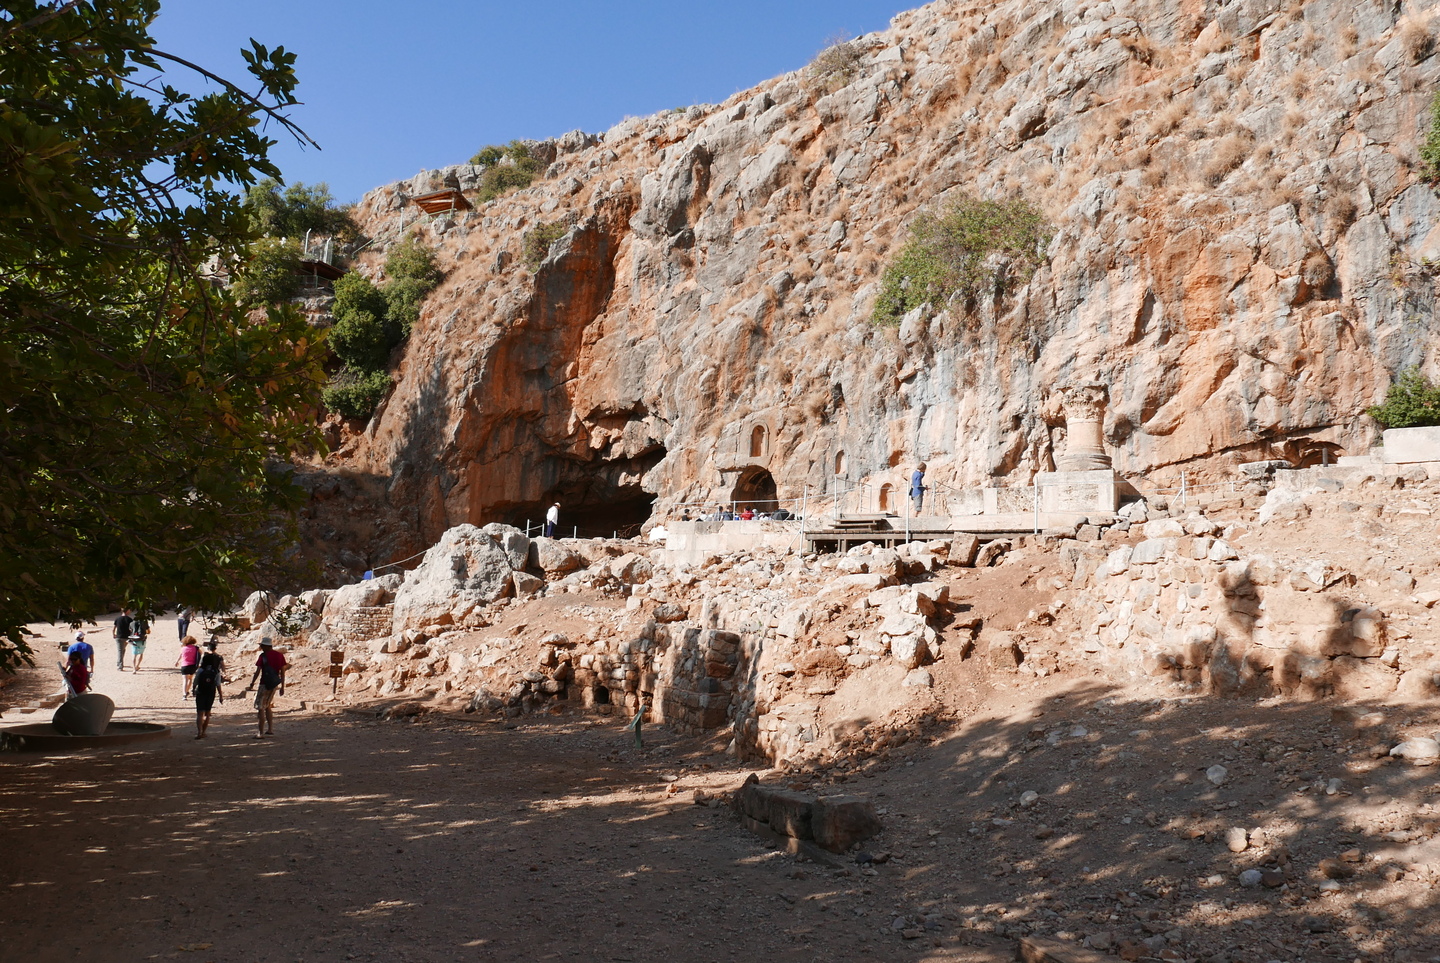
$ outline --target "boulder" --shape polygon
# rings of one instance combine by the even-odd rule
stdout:
[[[950,543],[947,560],[950,565],[965,567],[973,566],[980,546],[980,541],[975,535],[969,534],[956,536]]]
[[[524,533],[512,526],[496,523],[489,523],[480,530],[492,538],[505,552],[511,568],[517,570],[523,570],[529,561],[531,541]]]
[[[274,602],[269,592],[257,591],[251,593],[240,606],[236,613],[240,621],[240,628],[247,629],[262,624],[274,608]]]
[[[916,633],[890,637],[890,647],[891,653],[896,662],[908,670],[916,669],[927,661],[931,657],[925,635]]]
[[[568,547],[559,539],[540,537],[531,540],[529,567],[540,570],[548,577],[557,577],[581,568],[584,563],[581,555]]]
[[[521,571],[513,571],[512,577],[515,595],[522,598],[532,597],[543,591],[546,583],[543,579]]]
[[[395,596],[393,622],[395,631],[454,623],[455,612],[509,597],[513,591],[511,559],[505,548],[488,533],[472,525],[465,524],[449,529],[425,555],[419,566],[408,574]]]
[[[377,607],[392,602],[405,577],[396,573],[343,586],[328,593],[323,610],[325,620],[332,622],[344,614],[359,608]]]
[[[653,573],[653,567],[649,559],[635,553],[625,553],[612,560],[609,564],[609,573],[615,578],[625,584],[640,584],[648,581]]]
[[[303,592],[299,599],[317,615],[323,615],[327,603],[334,591],[329,589],[317,589]]]

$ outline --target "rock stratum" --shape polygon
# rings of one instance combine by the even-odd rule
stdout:
[[[396,389],[364,428],[334,433],[328,492],[348,485],[347,511],[364,524],[371,564],[431,545],[454,524],[539,519],[552,499],[565,504],[566,525],[605,531],[681,505],[759,496],[819,502],[862,488],[849,507],[877,508],[882,485],[899,486],[912,460],[927,460],[932,482],[955,489],[1022,483],[1053,466],[1064,424],[1053,397],[1064,384],[1097,378],[1111,390],[1104,437],[1120,473],[1148,485],[1276,456],[1300,465],[1369,448],[1377,429],[1363,414],[1401,368],[1425,363],[1435,321],[1434,259],[1440,258],[1440,199],[1420,177],[1418,155],[1440,66],[1431,41],[1434,7],[1416,2],[938,2],[897,16],[890,30],[854,41],[863,55],[843,87],[801,69],[714,104],[626,120],[602,135],[570,134],[540,146],[554,158],[534,185],[455,216],[425,217],[408,198],[446,185],[473,190],[481,168],[449,167],[368,193],[357,209],[374,257],[409,231],[435,246],[446,275],[395,361]],[[880,275],[916,215],[959,193],[1030,201],[1054,228],[1044,265],[1009,295],[911,313],[897,328],[871,322]],[[522,255],[526,232],[557,223],[565,232],[533,270]]]

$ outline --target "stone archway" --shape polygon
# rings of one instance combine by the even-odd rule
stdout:
[[[731,495],[731,501],[737,511],[742,511],[747,507],[759,512],[774,512],[779,506],[776,482],[770,472],[762,468],[750,467],[743,472],[737,481]]]

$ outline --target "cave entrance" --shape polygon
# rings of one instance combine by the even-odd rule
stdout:
[[[731,495],[731,501],[735,509],[741,511],[747,508],[760,512],[773,512],[779,508],[776,483],[769,471],[759,468],[748,468],[738,479]]]

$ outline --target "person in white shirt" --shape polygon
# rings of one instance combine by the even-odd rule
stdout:
[[[555,502],[547,511],[544,530],[544,536],[552,538],[555,537],[559,519],[560,502]]]

